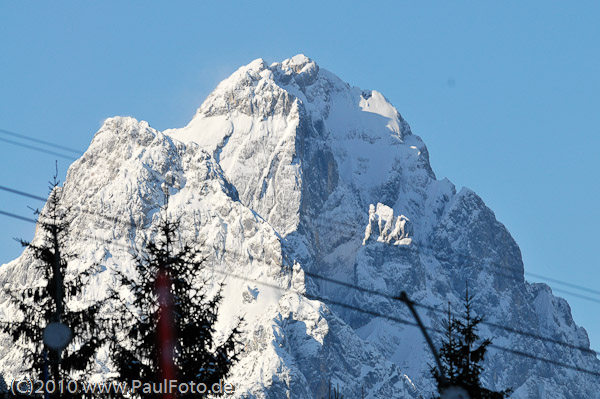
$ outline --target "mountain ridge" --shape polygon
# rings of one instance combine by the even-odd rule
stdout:
[[[432,359],[417,329],[333,304],[340,303],[401,319],[412,318],[402,304],[306,276],[305,270],[390,295],[406,290],[412,299],[427,305],[446,308],[448,300],[458,304],[466,281],[478,297],[476,311],[487,316],[490,321],[589,347],[585,330],[573,322],[566,300],[554,297],[546,285],[526,283],[519,247],[493,213],[473,191],[465,188],[458,191],[448,179],[438,180],[430,166],[427,147],[380,92],[351,87],[307,57],[300,55],[271,65],[260,59],[238,69],[209,95],[186,127],[160,132],[132,118],[109,118],[95,135],[88,151],[70,167],[63,189],[65,201],[80,212],[73,219],[74,236],[105,236],[126,245],[139,245],[155,225],[165,186],[170,192],[169,208],[187,227],[183,238],[202,241],[208,257],[207,277],[214,285],[225,274],[246,276],[246,280],[227,277],[218,330],[227,332],[236,317],[245,315],[244,355],[231,377],[237,388],[236,398],[245,393],[257,398],[318,398],[325,395],[330,380],[348,397],[358,395],[363,387],[369,398],[399,397],[415,398],[434,389],[428,371]],[[599,384],[587,376],[491,349],[483,380],[493,389],[514,388],[513,398],[599,398]],[[126,250],[108,241],[73,241],[68,244],[72,252],[84,254],[71,267],[98,260],[107,266],[88,298],[101,298],[106,285],[114,284],[110,269],[131,270]],[[576,351],[540,343],[483,326],[481,336],[494,337],[499,344],[548,358],[556,357],[600,371],[598,360]],[[0,283],[28,285],[27,264],[33,261],[27,249],[21,257],[0,269]],[[9,375],[19,372],[15,354],[3,347],[0,369]],[[99,215],[117,215],[130,221],[130,227],[113,226]],[[433,312],[422,312],[426,324],[435,326],[444,318]],[[310,297],[330,298],[331,304]],[[508,276],[490,272],[496,267]],[[98,360],[106,365],[106,352]],[[0,316],[11,317],[6,310]]]

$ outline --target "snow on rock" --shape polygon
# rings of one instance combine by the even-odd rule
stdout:
[[[394,245],[410,245],[413,240],[409,237],[410,225],[410,221],[406,216],[401,215],[394,219],[393,209],[383,204],[378,203],[376,208],[372,203],[369,208],[369,223],[365,230],[365,235],[363,241],[363,246],[371,238],[372,234],[378,234],[376,241]]]
[[[458,191],[448,179],[438,180],[430,165],[427,147],[381,92],[352,87],[302,54],[271,65],[260,59],[238,69],[209,95],[186,127],[159,132],[146,122],[124,117],[107,118],[83,156],[70,166],[61,194],[72,210],[71,234],[66,251],[80,255],[69,264],[75,270],[98,262],[104,267],[82,300],[102,298],[115,282],[113,270],[132,273],[131,249],[154,235],[165,190],[170,193],[169,212],[183,221],[182,239],[196,243],[206,255],[204,274],[212,293],[223,280],[225,284],[217,329],[222,337],[243,317],[243,355],[229,378],[236,388],[235,397],[320,399],[326,395],[329,382],[339,387],[344,397],[393,398],[429,397],[435,387],[428,371],[433,359],[417,329],[376,314],[410,321],[411,316],[403,303],[319,278],[315,274],[391,295],[406,291],[411,299],[426,305],[446,309],[448,302],[458,304],[468,281],[470,291],[477,295],[474,311],[495,323],[589,348],[586,331],[573,322],[567,301],[554,297],[546,285],[528,284],[523,277],[524,267],[518,245],[479,196],[467,188]],[[592,376],[493,348],[486,358],[484,380],[490,389],[514,388],[512,399],[565,399],[600,398],[600,383]],[[600,370],[600,362],[591,354],[563,346],[554,345],[484,325],[480,333],[502,346],[592,370]],[[37,283],[31,252],[27,250],[17,259],[0,268],[0,286],[26,287]],[[20,374],[24,365],[5,337],[0,337],[0,373],[7,378]],[[420,313],[426,325],[438,328],[444,316],[430,311]],[[106,350],[98,356],[98,379],[111,371]],[[0,318],[10,320],[14,312],[0,293]]]

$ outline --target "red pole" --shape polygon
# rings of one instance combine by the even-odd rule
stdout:
[[[172,294],[170,290],[171,282],[169,275],[162,269],[158,275],[156,282],[156,289],[159,305],[159,314],[157,330],[157,345],[159,357],[159,364],[161,381],[163,389],[163,397],[167,399],[173,399],[177,397],[176,392],[171,392],[170,387],[171,387],[170,380],[176,380],[176,368],[174,362],[174,350],[176,342],[174,333],[173,306],[173,301]]]

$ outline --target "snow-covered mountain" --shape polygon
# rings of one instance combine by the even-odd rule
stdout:
[[[305,56],[301,55],[269,65],[260,59],[240,68],[212,92],[186,127],[160,132],[130,117],[109,118],[94,137],[87,152],[70,167],[61,194],[73,210],[72,234],[67,250],[80,256],[70,264],[75,269],[96,261],[105,266],[87,295],[90,299],[102,297],[107,285],[114,284],[111,269],[131,271],[130,245],[140,245],[157,221],[165,186],[170,190],[169,210],[183,219],[185,239],[200,240],[208,258],[206,272],[214,283],[227,282],[218,328],[225,333],[240,315],[244,317],[244,355],[230,376],[238,397],[311,399],[326,396],[328,385],[338,386],[346,398],[359,398],[363,388],[366,398],[427,398],[434,388],[428,372],[433,361],[419,330],[372,313],[410,320],[411,316],[403,303],[308,276],[317,274],[395,296],[404,289],[414,301],[445,310],[449,301],[458,306],[468,280],[470,291],[477,295],[475,311],[491,322],[589,348],[586,331],[573,322],[567,301],[553,296],[547,285],[526,283],[519,248],[507,230],[474,192],[465,188],[458,191],[448,179],[437,180],[429,164],[427,147],[380,92],[352,87]],[[486,360],[485,383],[492,389],[514,388],[513,398],[600,398],[600,382],[597,377],[493,348]],[[600,372],[600,362],[591,354],[512,333],[484,325],[480,335],[493,338],[496,345]],[[21,257],[0,268],[0,285],[27,286],[35,277],[29,271],[32,256],[26,250]],[[0,367],[8,376],[19,372],[19,359],[5,345]],[[439,327],[444,315],[420,309],[424,324]],[[4,297],[0,317],[11,317]],[[98,359],[99,369],[105,370],[105,353]],[[121,223],[113,223],[105,216],[118,217]],[[371,311],[364,313],[340,304]]]

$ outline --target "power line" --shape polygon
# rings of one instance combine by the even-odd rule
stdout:
[[[599,353],[592,349],[582,346],[576,345],[563,341],[547,337],[537,334],[512,328],[496,323],[483,320],[481,324],[500,329],[511,333],[520,335],[535,339],[544,341],[595,355],[599,355]],[[391,300],[401,300],[398,296],[392,295],[378,291],[362,287],[349,283],[313,273],[312,272],[304,271],[305,275],[324,281],[342,286],[362,292],[382,297]],[[440,309],[435,307],[414,302],[415,306],[442,314],[446,315],[449,311]],[[450,313],[455,317],[463,317],[454,313]]]
[[[598,353],[592,349],[576,345],[566,342],[546,337],[533,333],[519,330],[504,326],[494,322],[483,321],[482,324],[512,333],[521,335],[536,339],[544,340],[551,343],[593,354],[598,356]],[[305,270],[304,272],[307,276],[339,285],[352,289],[378,296],[391,300],[398,300],[398,297],[377,291],[358,286],[317,274]],[[46,201],[45,198],[0,185],[0,190],[42,201]],[[129,226],[133,225],[128,222],[123,222],[116,218],[111,217],[107,215],[93,213],[81,210],[79,211],[94,215],[108,220],[114,223]],[[600,300],[557,288],[553,288],[556,292],[561,292],[595,302],[600,303]],[[444,313],[445,311],[429,306],[417,304],[417,306],[436,312]],[[492,271],[495,273],[509,278],[516,279],[516,276],[498,271]],[[29,219],[13,214],[11,215],[17,219],[35,222],[33,219]]]
[[[76,160],[77,158],[59,153],[34,146],[17,142],[3,138],[0,138],[0,141],[7,142],[7,143],[26,148],[34,150],[40,152],[53,155],[70,160]]]
[[[575,284],[562,281],[537,274],[524,271],[524,274],[550,281],[554,283],[568,286],[577,289],[593,293],[600,295],[600,291],[592,289]],[[39,200],[44,202],[48,199],[39,196],[0,185],[0,190],[6,191],[15,194]],[[553,290],[584,299],[595,302],[600,303],[600,299],[598,299],[575,293],[570,291],[552,287]],[[85,213],[98,216],[116,223],[130,225],[132,223],[119,221],[118,219],[105,215],[79,210]],[[465,254],[456,254],[457,257],[462,258],[467,258],[481,262],[481,259]],[[516,279],[516,276],[501,272],[502,271],[492,271],[496,274],[511,278]],[[491,266],[499,266],[497,263],[486,263]],[[522,272],[518,269],[508,267],[518,273]],[[436,259],[451,260],[448,258],[442,258],[434,256]],[[340,284],[344,283],[337,280],[332,281]],[[423,246],[424,248],[433,249],[432,247]],[[356,288],[356,286],[352,286],[351,288]]]
[[[249,278],[245,276],[211,268],[216,273],[239,279],[282,291],[290,292],[337,306],[367,314],[372,316],[385,318],[403,324],[418,327],[416,323],[390,315],[364,309],[324,297],[319,296],[290,289],[284,289],[278,285]],[[579,346],[570,343],[515,329],[491,322],[482,321],[481,323],[489,326],[494,327],[516,334],[526,336],[533,339],[563,346],[573,349],[592,354],[597,355],[598,353],[592,349]],[[360,287],[344,282],[315,274],[303,270],[304,274],[313,277],[347,286],[361,291],[399,301],[398,297],[393,296],[373,290]],[[411,301],[415,306],[447,315],[447,311],[413,301]],[[511,349],[510,352],[529,357],[538,360],[544,360],[542,358],[522,352],[517,353]],[[556,365],[560,365],[564,367],[578,369],[577,367],[554,361],[549,361]],[[443,333],[444,331],[430,327],[426,327],[427,330],[434,332]],[[128,249],[131,247],[117,242],[112,242],[112,244]],[[496,349],[505,350],[509,349],[497,345],[493,345]],[[227,252],[237,254],[236,252],[228,251],[223,251],[223,253]],[[88,236],[88,238],[98,239],[96,237]],[[454,312],[450,314],[457,316]],[[600,372],[596,374],[600,376]]]
[[[585,287],[575,284],[559,280],[533,273],[523,271],[523,274],[562,285],[600,295],[600,291]],[[0,133],[22,138],[72,152],[80,155],[82,152],[74,149],[24,135],[1,129],[0,128]],[[0,140],[15,145],[54,155],[71,160],[76,160],[76,158],[40,148],[0,138]],[[553,290],[568,295],[593,302],[600,303],[600,299],[593,298],[566,290],[553,287]],[[5,187],[0,187],[0,189],[29,197],[35,199],[46,201],[45,198],[22,192]],[[471,256],[472,255],[456,254],[460,257],[466,257],[471,259],[475,259],[480,262],[481,260]],[[512,268],[520,274],[521,270]],[[98,215],[107,219],[109,219],[102,215]],[[429,247],[425,248],[434,249]]]
[[[42,144],[74,153],[80,155],[84,152],[74,149],[61,145],[39,139],[29,136],[22,134],[17,133],[3,129],[0,129],[0,133],[3,134],[24,139],[41,144]]]
[[[17,190],[4,186],[0,186],[0,190],[6,191],[11,193],[38,200],[45,202],[47,201],[47,198],[43,198],[43,197]]]
[[[373,316],[383,318],[401,324],[419,328],[417,323],[401,318],[366,309],[361,308],[321,296],[298,291],[287,287],[287,289],[275,284],[253,279],[237,274],[221,270],[211,267],[210,269],[215,273],[253,283],[274,289],[284,293],[287,292],[306,297],[308,299],[315,300]],[[534,355],[521,351],[494,344],[489,346],[500,351],[508,352],[516,355],[529,358],[538,361],[549,363],[554,365],[599,377],[600,377],[600,372],[595,371]],[[443,330],[431,327],[423,327],[428,331],[444,334]],[[417,302],[411,301],[415,306],[424,307],[429,307],[426,305],[422,305]],[[125,247],[125,245],[115,242],[114,244],[118,246]],[[589,348],[585,350],[591,351]],[[543,340],[549,341],[544,338]]]
[[[139,227],[129,222],[123,222],[117,218],[102,214],[92,212],[81,209],[77,209],[77,211],[100,217],[104,219],[112,222],[116,224],[119,224],[130,227]],[[8,187],[0,185],[0,190],[26,197],[34,199],[45,202],[47,201],[47,198],[25,192]],[[32,218],[28,220],[33,220]]]
[[[324,297],[294,290],[290,288],[286,289],[275,284],[249,278],[245,276],[223,271],[212,267],[211,270],[216,273],[265,286],[284,292],[293,293],[310,299],[315,300],[373,316],[382,318],[402,324],[417,327],[417,324],[408,320],[374,311],[358,307]],[[492,344],[489,346],[497,350],[532,359],[537,361],[549,363],[557,366],[600,377],[600,372],[598,372],[580,367],[530,354],[522,351],[516,350],[498,345]],[[563,343],[559,341],[554,342],[550,339],[532,335],[532,338],[553,343]],[[442,330],[431,327],[425,327],[425,329],[432,332],[443,333]],[[107,242],[108,243],[129,249],[132,247],[116,242]],[[413,301],[412,303],[416,306],[439,310]],[[34,220],[23,218],[17,215],[9,214],[9,216],[15,217],[25,220],[35,222]],[[99,238],[93,236],[86,236],[97,241]],[[521,334],[522,332],[515,330],[513,332]],[[596,353],[586,348],[586,351]],[[575,346],[574,349],[580,349]],[[6,213],[1,211],[0,213]]]
[[[527,272],[523,270],[523,274],[553,282],[554,283],[563,285],[584,291],[594,293],[600,295],[600,291],[596,290],[576,284],[562,281],[538,274]],[[517,276],[505,273],[499,269],[508,269],[521,274],[521,270],[513,267],[502,265],[496,262],[488,262],[484,264],[486,265],[499,270],[492,270],[492,272],[505,277],[516,279]],[[555,291],[574,296],[583,299],[598,303],[600,303],[600,299],[595,298],[580,294],[567,290],[554,287],[550,287]],[[459,254],[455,254],[456,257],[464,259],[474,260],[481,263],[481,259],[468,254]],[[443,258],[435,256],[436,259],[451,260],[450,258]]]
[[[552,343],[598,355],[597,352],[591,349],[546,337],[529,332],[518,330],[495,323],[484,321],[481,323],[491,327],[498,328],[513,333],[518,334],[532,338],[545,340]],[[314,278],[363,292],[382,297],[391,300],[398,300],[399,297],[355,285],[340,280],[334,279],[304,270],[305,275]],[[0,190],[42,201],[47,201],[42,197],[4,186],[0,186]],[[108,220],[116,224],[121,224],[130,227],[134,226],[131,223],[122,221],[117,218],[106,215],[89,212],[79,209],[79,211],[100,217]],[[554,290],[595,302],[600,303],[600,300],[557,288],[553,288]],[[517,276],[501,272],[496,270],[493,273],[516,280]],[[445,311],[432,307],[418,304],[418,306],[437,312],[445,313]],[[34,221],[32,219],[28,219],[12,214],[22,220]],[[577,288],[578,286],[574,284],[569,284]],[[459,254],[459,258],[466,256]]]
[[[402,324],[414,327],[418,327],[417,323],[401,318],[362,308],[330,299],[330,298],[298,291],[290,288],[283,288],[279,285],[262,281],[211,267],[210,270],[218,274],[253,283],[285,293],[291,293],[311,299],[337,306],[350,310],[369,315],[382,318]],[[534,355],[521,351],[494,344],[489,346],[500,351],[508,352],[516,355],[529,358],[534,360],[548,363],[565,368],[589,374],[600,378],[600,372],[587,369]],[[429,332],[444,333],[443,330],[431,327],[425,327]],[[560,341],[554,342],[546,338],[533,335],[532,337],[537,339],[554,343],[559,343]],[[417,302],[411,301],[415,306],[426,308],[431,308],[427,305],[423,305]],[[112,242],[112,244],[126,248],[130,247],[117,242]],[[589,352],[596,353],[589,349],[585,348]],[[98,239],[95,237],[87,236],[89,238]],[[572,349],[580,349],[577,346]],[[442,310],[441,313],[448,313]],[[227,253],[232,251],[223,251]],[[433,308],[438,311],[441,310]]]
[[[563,341],[524,331],[505,326],[497,323],[482,320],[481,324],[500,329],[508,332],[538,340],[566,347],[595,355],[600,354],[592,349],[576,345]],[[418,303],[415,303],[415,306],[439,313],[447,315],[449,311],[436,308],[431,306]],[[457,313],[450,312],[453,317],[463,317],[455,314]]]
[[[0,214],[10,217],[20,220],[30,222],[36,224],[37,224],[37,221],[33,219],[17,215],[17,214],[12,213],[0,210]]]
[[[482,324],[516,334],[539,340],[543,340],[547,342],[588,353],[598,355],[598,353],[592,349],[547,337],[537,334],[508,327],[497,323],[490,322],[483,320]],[[324,276],[304,270],[304,274],[310,277],[373,295],[379,296],[391,300],[398,300],[400,299],[396,296],[359,286],[339,280]],[[0,190],[11,192],[11,193],[44,201],[47,201],[42,197],[3,186],[0,186]],[[132,224],[106,215],[89,212],[80,209],[79,211],[100,217],[109,220],[114,223],[132,227]],[[431,306],[423,305],[416,303],[416,306],[436,312],[445,314],[447,312]],[[569,294],[582,297],[589,300],[600,303],[597,299],[584,296],[567,291],[565,292]],[[492,271],[496,274],[510,278],[516,279],[516,276],[498,271]],[[13,217],[29,221],[36,223],[31,219],[27,219],[13,214]],[[565,290],[555,289],[560,292]]]
[[[485,262],[480,258],[474,257],[473,255],[461,253],[454,253],[453,256],[444,257],[439,254],[435,254],[431,254],[437,261],[455,261],[453,257],[468,260],[473,260],[480,264],[484,262],[484,266],[490,266],[489,270],[496,274],[514,279],[517,279],[517,276],[504,273],[500,269],[504,270],[505,269],[519,274],[523,273],[524,275],[552,282],[552,283],[562,285],[595,294],[600,295],[600,291],[573,283],[563,281],[549,277],[534,273],[528,272],[523,269],[493,262]],[[569,295],[593,302],[600,303],[600,299],[595,298],[580,294],[567,290],[551,286],[552,290],[558,292]],[[356,227],[354,224],[350,224],[339,220],[334,220],[340,226],[352,229]],[[431,250],[436,250],[433,247],[417,243],[416,248],[423,248]],[[498,269],[496,270],[491,270],[491,268]]]
[[[567,286],[592,293],[595,294],[600,295],[600,291],[598,290],[588,288],[575,284],[555,279],[534,273],[529,272],[525,272],[525,274],[533,277],[549,281],[554,283],[563,285]]]
[[[497,345],[491,343],[489,347],[516,355],[547,363],[555,365],[561,367],[592,375],[600,378],[600,372],[590,370],[576,366],[571,365],[561,362],[550,359],[545,358],[535,355],[530,354],[525,352]]]
[[[42,140],[21,134],[9,131],[4,129],[0,129],[0,133],[29,140],[35,142],[72,152],[79,155],[83,152],[65,146]],[[530,276],[562,285],[600,295],[600,291],[585,287],[575,284],[559,280],[533,273],[524,271],[524,274]],[[72,160],[77,160],[75,158],[62,154],[36,147],[0,138],[0,140],[15,145],[54,155]],[[571,292],[567,290],[560,289],[553,287],[553,290],[577,297],[583,299],[595,302],[600,303],[600,300],[583,295]],[[24,195],[36,199],[47,200],[40,197],[6,188],[6,191],[12,191],[15,193]],[[481,260],[469,255],[457,254],[458,256]],[[520,273],[520,269],[513,269],[516,271]],[[434,249],[429,247],[425,248]]]
[[[497,323],[489,322],[484,320],[480,323],[512,333],[525,336],[536,339],[545,341],[570,348],[597,355],[599,354],[592,349],[547,337],[542,336],[537,334],[512,328]],[[335,284],[373,295],[375,295],[392,300],[401,300],[398,296],[388,294],[378,291],[365,288],[310,272],[304,271],[305,275]],[[448,314],[448,311],[436,308],[432,306],[424,305],[415,302],[415,306],[416,306],[442,314]],[[453,317],[459,316],[452,312]]]
[[[596,351],[538,335],[514,329],[494,323],[484,321],[482,323],[514,333],[583,351],[597,355]],[[533,359],[597,376],[600,376],[600,373],[548,359],[543,358],[523,352],[492,344],[490,347]],[[417,325],[406,320],[362,309],[344,303],[297,292],[299,294],[338,306],[379,317],[385,318],[403,324],[414,326]],[[75,153],[79,155],[80,151],[23,135],[0,129],[0,133],[18,137]],[[76,158],[38,147],[32,146],[6,139],[0,138],[0,141],[45,153],[54,155],[71,160],[76,160]],[[524,272],[525,274],[596,294],[600,294],[599,291],[532,273]],[[43,201],[47,200],[44,198],[6,187],[0,186],[1,190]],[[0,214],[27,222],[37,223],[36,220],[0,210]],[[348,285],[347,283],[304,271],[306,275],[343,285]],[[388,295],[356,286],[351,288],[397,300],[400,299]],[[589,297],[564,290],[554,288],[554,290],[596,302],[600,301]],[[438,312],[442,310],[430,306],[412,302],[417,306]],[[112,221],[118,221],[117,219],[98,214],[94,214]],[[248,279],[244,277],[228,274],[232,277]],[[265,284],[255,280],[250,280],[260,284]],[[475,260],[476,258],[469,255],[465,255]],[[431,331],[440,331],[427,327]],[[505,276],[516,277],[504,274]],[[280,289],[280,287],[272,285]]]
[[[555,287],[551,287],[552,290],[558,292],[576,297],[600,304],[600,299],[580,294],[567,290]],[[513,275],[497,270],[489,270],[498,275],[509,278],[513,279],[517,279],[517,276]],[[586,289],[586,287],[582,287],[571,283],[566,283],[567,285],[572,286],[579,289],[589,291],[592,289]],[[487,263],[490,267],[495,265]],[[560,283],[557,279],[555,283]]]
[[[316,295],[305,293],[290,289],[284,289],[274,284],[267,283],[263,282],[243,276],[219,270],[211,269],[220,274],[276,289],[285,292],[291,292],[313,300],[317,300],[321,302],[366,314],[376,317],[384,318],[398,323],[415,327],[419,327],[417,323],[387,314],[382,313],[360,308],[355,306]],[[566,368],[592,375],[600,378],[600,372],[598,372],[556,361],[498,345],[492,344],[489,347],[502,351],[511,353],[520,356]],[[431,332],[444,333],[443,330],[430,327],[425,327],[425,329]],[[413,301],[414,306],[422,307],[426,306]],[[588,348],[583,348],[588,352],[597,353]],[[545,338],[542,340],[553,342]],[[574,346],[574,349],[581,349],[579,348]],[[541,337],[534,337],[540,340]],[[561,342],[557,340],[555,343]]]
[[[562,289],[558,288],[552,287],[552,290],[562,293],[566,295],[570,295],[582,299],[598,303],[600,303],[600,300],[598,299],[587,296],[572,292],[572,291]]]

